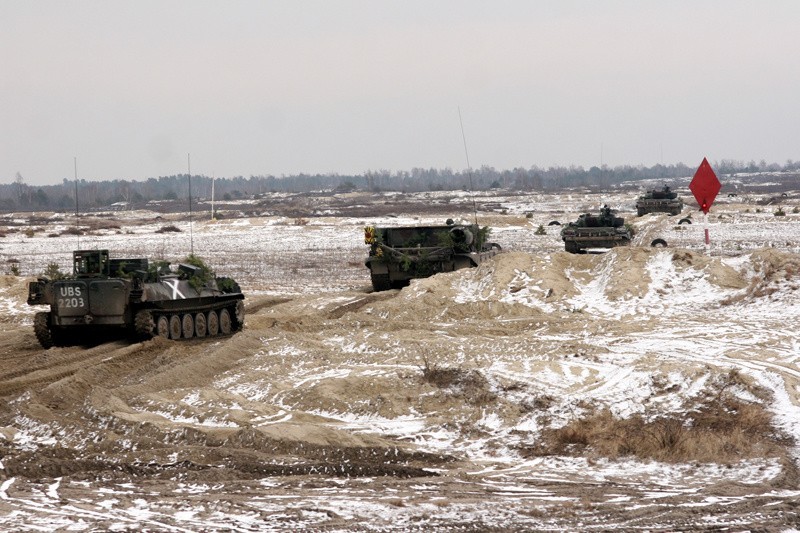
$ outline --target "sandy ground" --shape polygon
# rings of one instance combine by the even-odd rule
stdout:
[[[26,281],[51,260],[66,264],[74,247],[108,247],[117,255],[177,255],[187,233],[164,237],[146,214],[119,215],[121,228],[81,237],[48,237],[58,224],[31,237],[9,233],[0,242],[3,259],[19,259],[23,277],[0,276],[0,494],[0,529],[13,530],[129,531],[386,530],[794,530],[800,527],[798,473],[800,425],[799,215],[779,219],[745,204],[721,204],[711,219],[712,248],[703,249],[701,224],[677,226],[675,218],[652,214],[635,220],[636,245],[602,254],[571,255],[563,252],[557,226],[547,226],[547,236],[533,235],[538,224],[573,218],[587,206],[624,199],[579,194],[566,198],[492,198],[499,210],[480,215],[507,252],[477,268],[415,281],[402,291],[370,292],[361,227],[370,222],[405,224],[430,220],[421,214],[377,220],[331,216],[302,223],[274,216],[192,223],[195,250],[221,273],[240,280],[246,293],[247,317],[243,332],[217,340],[120,342],[42,350],[30,326],[34,309],[25,305]],[[546,434],[603,407],[620,419],[682,413],[717,379],[734,371],[743,378],[725,393],[765,407],[774,429],[775,446],[765,453],[681,462],[599,454],[590,447],[566,453],[533,453]],[[464,379],[440,385],[425,379],[426,369],[451,369]],[[669,248],[648,247],[655,237],[667,238]]]

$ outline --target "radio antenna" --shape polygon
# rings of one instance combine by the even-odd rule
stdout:
[[[74,167],[75,189],[75,226],[76,232],[78,236],[78,244],[77,248],[80,249],[80,240],[79,217],[78,190],[77,162],[77,157],[75,155],[74,160]]]
[[[189,218],[190,240],[190,250],[191,255],[194,255],[193,248],[193,241],[192,218],[192,194],[191,181],[190,158],[190,153],[187,153],[187,160],[188,182],[189,206]]]
[[[470,194],[472,201],[473,205],[473,209],[475,224],[478,225],[476,202],[474,197],[474,193],[472,175],[472,169],[470,164],[469,159],[462,118],[460,109],[460,105],[458,108],[459,119],[464,147],[469,178]]]

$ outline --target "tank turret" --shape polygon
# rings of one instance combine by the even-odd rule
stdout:
[[[589,213],[581,214],[576,221],[564,226],[561,231],[561,237],[565,244],[565,251],[573,253],[580,253],[589,248],[611,248],[617,246],[629,245],[632,237],[631,231],[624,223],[624,218],[617,217],[615,211],[604,205],[600,210],[599,214],[595,215]]]
[[[640,196],[636,203],[637,215],[640,216],[650,213],[664,212],[672,216],[680,214],[683,208],[683,201],[678,197],[677,193],[671,190],[669,186],[665,185],[661,190],[654,189],[645,193],[644,195]]]

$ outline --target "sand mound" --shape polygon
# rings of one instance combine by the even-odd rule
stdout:
[[[28,282],[34,279],[8,275],[0,275],[0,323],[7,324],[25,324],[32,321],[32,317],[37,308],[27,306]]]
[[[775,250],[770,248],[764,248],[751,254],[749,264],[751,268],[749,284],[746,291],[742,294],[730,299],[727,303],[733,303],[737,301],[747,301],[757,300],[767,297],[779,299],[784,298],[796,298],[796,292],[800,286],[800,256]]]
[[[3,296],[25,300],[27,298],[28,286],[28,282],[35,280],[23,277],[7,275],[0,275],[0,292]]]
[[[524,316],[534,318],[537,314],[580,309],[609,313],[613,316],[663,313],[669,307],[671,312],[680,312],[679,302],[708,305],[715,305],[748,287],[748,274],[725,263],[722,259],[709,257],[687,250],[671,250],[623,246],[602,254],[570,254],[563,252],[535,255],[519,252],[501,254],[474,269],[463,270],[414,281],[394,298],[375,306],[379,314],[414,321],[472,318],[486,320]],[[774,272],[784,264],[791,272],[794,264],[787,259],[772,258],[770,262],[758,261]]]

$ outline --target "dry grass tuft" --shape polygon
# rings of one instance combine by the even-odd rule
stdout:
[[[772,426],[772,417],[761,404],[740,399],[734,392],[743,390],[759,399],[766,399],[768,393],[746,381],[741,375],[734,371],[715,379],[702,394],[692,399],[692,404],[686,406],[686,413],[647,418],[640,416],[624,419],[615,418],[608,409],[592,412],[589,416],[572,422],[564,427],[543,432],[541,443],[524,451],[531,455],[575,455],[586,454],[614,458],[626,456],[670,462],[728,462],[757,457],[786,457],[789,441]]]
[[[86,221],[87,226],[90,231],[111,230],[121,229],[120,225],[115,221],[111,220],[91,219]]]
[[[456,396],[464,398],[469,403],[475,405],[485,405],[496,400],[497,395],[490,390],[490,385],[487,379],[477,370],[465,370],[461,368],[445,367],[437,365],[431,366],[426,358],[425,365],[422,369],[422,377],[424,381],[442,389],[449,389],[455,392]]]
[[[693,257],[692,252],[686,251],[678,251],[673,253],[672,260],[673,262],[689,266],[693,265]]]

